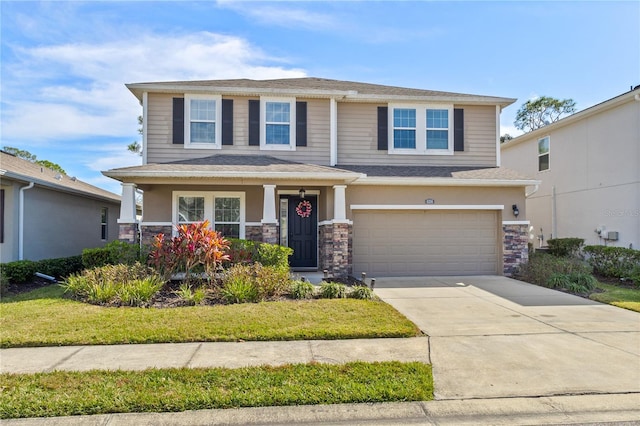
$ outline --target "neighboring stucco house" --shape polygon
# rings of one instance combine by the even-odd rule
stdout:
[[[527,231],[524,187],[537,183],[512,171],[500,168],[499,119],[502,108],[513,103],[514,99],[423,90],[316,78],[295,79],[186,81],[127,84],[128,89],[140,100],[143,108],[143,165],[110,170],[102,173],[123,182],[123,206],[120,218],[121,237],[133,239],[138,226],[144,243],[160,232],[170,235],[174,224],[210,220],[215,228],[227,236],[279,243],[295,249],[289,263],[296,270],[328,270],[334,277],[367,272],[369,276],[495,274],[510,273],[527,255]],[[143,220],[137,224],[134,215],[134,189],[144,190]],[[518,205],[520,217],[513,216],[513,206]]]
[[[83,249],[101,246],[107,242],[118,238],[118,228],[117,219],[120,208],[120,196],[96,187],[45,167],[16,157],[0,150],[0,262],[8,262],[18,260],[37,260],[72,256],[81,254]]]
[[[640,248],[640,85],[635,89],[512,140],[502,145],[502,163],[506,166],[541,181],[539,188],[531,187],[526,201],[527,217],[531,222],[537,245],[546,245],[546,241],[551,238],[576,237],[585,239],[586,244]]]

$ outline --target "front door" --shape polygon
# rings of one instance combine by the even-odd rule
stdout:
[[[294,268],[306,268],[317,267],[317,196],[313,195],[308,195],[303,198],[292,195],[283,195],[280,199],[280,243],[295,250],[290,258],[290,266]]]

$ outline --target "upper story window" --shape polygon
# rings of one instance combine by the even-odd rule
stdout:
[[[222,112],[220,96],[194,95],[187,95],[185,98],[185,117],[186,121],[185,130],[185,147],[200,148],[221,148],[221,116]]]
[[[548,136],[538,140],[538,170],[543,171],[548,170],[550,166],[550,139]]]
[[[296,109],[295,98],[261,98],[261,122],[260,143],[261,149],[286,150],[294,150],[296,145],[295,137]]]
[[[390,120],[392,124],[389,129],[390,144],[389,153],[394,154],[449,155],[453,155],[452,118],[453,107],[449,105],[442,106],[418,105],[389,105]]]

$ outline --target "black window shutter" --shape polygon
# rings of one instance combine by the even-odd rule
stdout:
[[[249,106],[249,146],[260,146],[260,100],[248,100]]]
[[[454,151],[464,151],[464,109],[454,109]]]
[[[296,102],[296,146],[307,146],[307,102]]]
[[[233,99],[222,99],[222,145],[233,145]]]
[[[173,98],[173,144],[184,144],[184,98]]]
[[[388,150],[388,107],[378,107],[378,150]]]

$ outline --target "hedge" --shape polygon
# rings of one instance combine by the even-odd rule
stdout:
[[[47,259],[37,261],[23,260],[5,263],[0,266],[3,278],[10,283],[18,284],[27,282],[31,280],[37,272],[52,276],[59,279],[78,272],[83,269],[82,260],[81,256],[71,256],[71,257]]]
[[[549,249],[549,253],[555,256],[562,257],[576,257],[579,253],[583,245],[585,240],[580,238],[559,238],[555,239],[549,239],[547,242]]]
[[[82,262],[85,268],[88,269],[109,265],[126,264],[130,265],[140,260],[140,249],[139,245],[116,240],[110,242],[103,247],[99,248],[84,249],[82,253]]]
[[[584,251],[588,256],[588,261],[593,267],[596,273],[606,277],[623,278],[629,278],[633,275],[635,275],[640,267],[640,251],[623,247],[597,246],[584,246]]]
[[[228,254],[230,259],[224,263],[225,267],[240,263],[260,263],[264,266],[288,266],[288,258],[294,253],[291,248],[279,245],[240,239],[229,238],[230,244]]]

